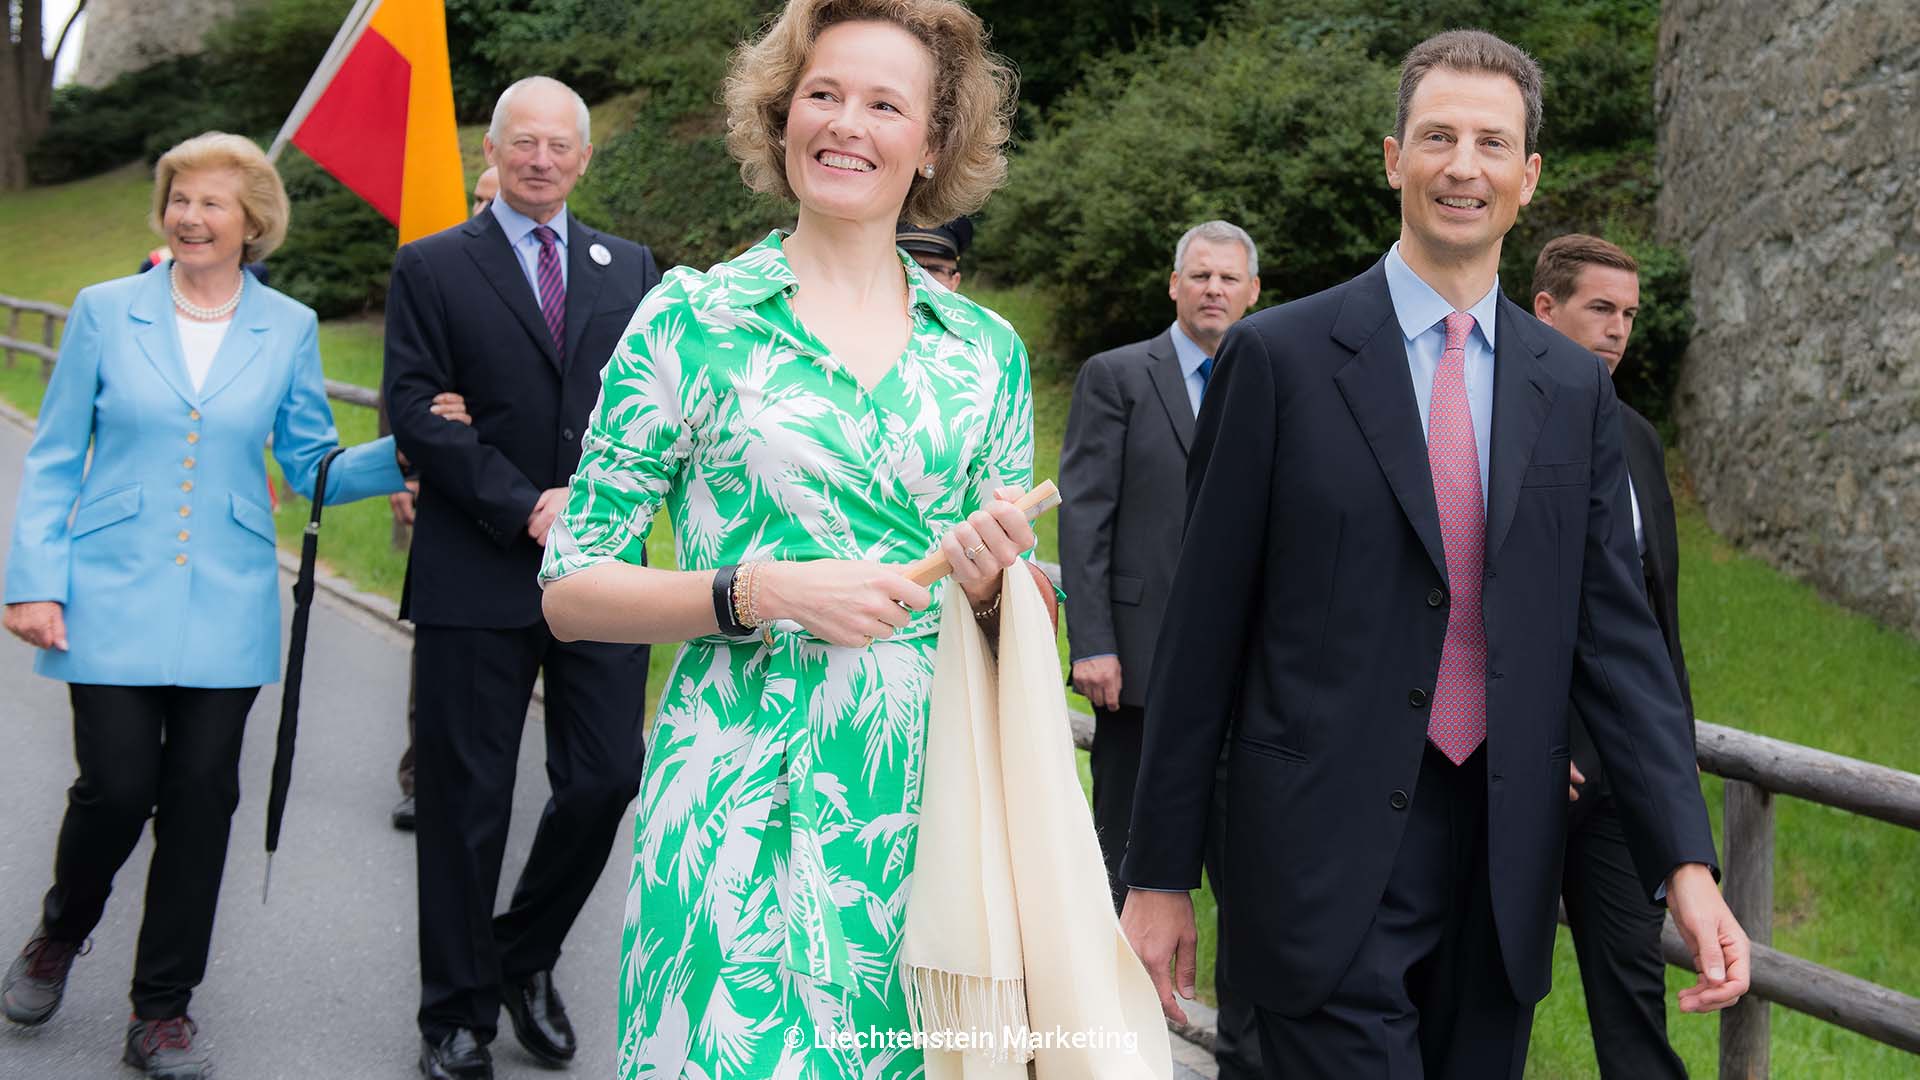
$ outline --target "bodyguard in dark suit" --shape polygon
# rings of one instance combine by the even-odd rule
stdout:
[[[1168,293],[1176,308],[1176,321],[1159,336],[1092,356],[1080,367],[1062,446],[1060,482],[1063,493],[1059,539],[1074,687],[1095,707],[1095,730],[1090,756],[1094,817],[1117,910],[1126,895],[1119,878],[1139,770],[1147,682],[1180,548],[1188,446],[1221,338],[1259,297],[1257,248],[1243,229],[1224,221],[1209,221],[1186,231],[1176,246]],[[1216,1057],[1225,1080],[1259,1075],[1252,1014],[1226,984],[1230,975],[1224,933],[1216,951],[1216,986],[1222,1004]],[[1207,865],[1218,900],[1221,890],[1223,838],[1217,829],[1209,837]]]
[[[634,308],[659,275],[647,248],[587,228],[567,212],[564,199],[591,157],[586,107],[565,85],[539,76],[508,87],[496,107],[485,150],[499,171],[500,194],[490,211],[399,250],[390,287],[384,389],[400,444],[422,476],[402,612],[415,622],[417,675],[416,796],[424,1071],[431,1077],[491,1077],[490,1042],[503,999],[522,1045],[549,1065],[571,1059],[576,1041],[550,976],[567,932],[597,879],[641,774],[646,647],[555,641],[543,620],[536,576],[541,548],[580,455],[581,433],[599,392],[601,370]],[[548,801],[508,911],[493,918],[521,734],[536,674],[544,673]],[[460,390],[474,422],[454,437],[403,418],[443,388]]]
[[[1230,726],[1235,742],[1227,784],[1227,918],[1234,942],[1235,986],[1257,1004],[1268,1077],[1519,1077],[1535,1004],[1548,990],[1567,801],[1569,699],[1579,705],[1612,778],[1644,897],[1663,895],[1703,974],[1679,999],[1686,1011],[1725,1007],[1748,989],[1749,946],[1713,881],[1714,852],[1678,687],[1647,603],[1634,553],[1617,403],[1603,366],[1498,293],[1500,242],[1538,182],[1539,68],[1522,52],[1482,31],[1451,31],[1418,45],[1403,63],[1399,123],[1384,145],[1387,179],[1403,198],[1401,240],[1379,264],[1343,286],[1246,318],[1227,334],[1189,458],[1189,521],[1151,682],[1141,778],[1123,877],[1131,887],[1122,923],[1175,1016],[1173,969],[1191,994],[1192,912],[1216,760]]]
[[[1577,953],[1598,1064],[1605,1080],[1685,1079],[1686,1069],[1667,1039],[1660,907],[1648,904],[1636,880],[1614,791],[1598,758],[1589,729],[1576,708],[1570,715],[1573,785],[1562,892]],[[1533,309],[1537,318],[1597,355],[1613,373],[1622,359],[1640,304],[1637,264],[1628,253],[1598,237],[1571,233],[1548,242],[1537,259],[1533,282]],[[1694,716],[1678,627],[1677,591],[1678,561],[1677,532],[1660,437],[1647,420],[1623,402],[1620,407],[1635,540],[1650,605],[1665,642],[1689,720]]]

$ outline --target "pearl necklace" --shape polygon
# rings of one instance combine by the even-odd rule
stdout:
[[[182,313],[195,320],[212,322],[225,319],[234,311],[245,289],[247,274],[243,267],[240,274],[240,283],[231,297],[221,305],[210,308],[195,304],[184,295],[178,283],[177,261],[169,264],[169,284],[173,303]]]

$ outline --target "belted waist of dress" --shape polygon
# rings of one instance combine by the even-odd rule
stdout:
[[[788,850],[785,854],[789,883],[785,914],[786,966],[813,979],[857,992],[859,985],[831,884],[841,876],[830,873],[823,854],[829,826],[822,822],[822,811],[844,801],[838,778],[816,773],[819,748],[805,688],[823,681],[807,675],[860,650],[834,646],[793,622],[781,620],[764,627],[752,637],[740,638],[717,634],[697,638],[694,643],[764,650],[760,731],[779,742],[778,753],[768,752],[762,757],[777,776],[755,778],[785,781],[788,797]],[[936,636],[941,622],[937,603],[870,648],[884,648],[887,643]]]

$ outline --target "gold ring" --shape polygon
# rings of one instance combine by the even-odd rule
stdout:
[[[970,560],[974,559],[979,553],[985,549],[987,545],[982,543],[963,550],[963,554]]]
[[[862,648],[866,648],[871,647],[875,639],[870,635],[865,635]]]

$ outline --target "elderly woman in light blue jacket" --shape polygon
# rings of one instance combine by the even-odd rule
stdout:
[[[38,647],[37,672],[70,683],[78,767],[38,928],[4,979],[4,1014],[17,1024],[42,1024],[59,1005],[71,963],[101,916],[112,881],[153,816],[155,844],[133,977],[126,1060],[158,1077],[198,1077],[208,1068],[186,1006],[205,970],[231,815],[238,800],[238,766],[245,718],[261,686],[279,679],[280,590],[263,449],[268,442],[289,484],[310,498],[321,458],[339,441],[325,394],[314,311],[254,280],[240,268],[270,252],[286,235],[289,203],[273,166],[252,141],[214,132],[176,145],[156,165],[154,219],[174,257],[150,273],[88,287],[75,300],[24,469],[4,590],[6,630]],[[330,468],[325,501],[339,503],[403,490],[393,442],[388,437],[347,450]]]

